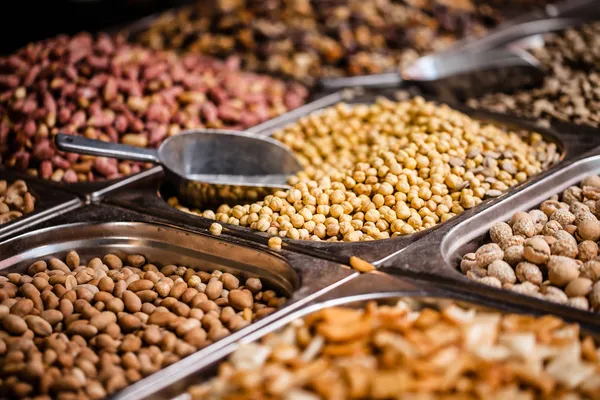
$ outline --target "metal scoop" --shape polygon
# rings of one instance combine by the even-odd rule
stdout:
[[[158,164],[162,165],[168,181],[176,189],[179,199],[192,206],[199,207],[221,202],[234,203],[246,200],[252,200],[276,190],[289,188],[286,182],[288,176],[302,170],[301,166],[292,153],[282,144],[276,140],[247,133],[223,130],[191,130],[167,138],[158,149],[143,148],[109,142],[105,142],[67,134],[56,134],[55,141],[57,149],[62,151]]]
[[[544,78],[545,72],[539,61],[523,49],[514,47],[495,49],[480,53],[460,52],[448,52],[440,56],[436,55],[423,57],[406,69],[402,73],[396,72],[340,78],[322,78],[319,82],[323,90],[330,91],[339,90],[346,87],[362,87],[366,89],[390,89],[413,86],[421,89],[422,94],[435,96],[437,100],[447,102],[462,102],[469,98],[496,91],[507,91],[539,85]],[[533,37],[529,40],[537,40],[540,38]]]

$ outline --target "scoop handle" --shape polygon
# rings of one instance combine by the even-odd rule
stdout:
[[[371,89],[392,88],[402,86],[403,80],[399,73],[395,72],[347,77],[339,77],[321,78],[317,83],[320,88],[326,91],[334,91],[348,88],[361,87],[367,89]]]
[[[148,162],[156,164],[160,163],[156,149],[143,148],[127,145],[90,139],[84,137],[59,133],[55,137],[55,144],[57,149],[61,151],[97,156],[101,156],[133,161]]]

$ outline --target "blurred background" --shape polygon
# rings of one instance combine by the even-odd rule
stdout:
[[[1,27],[0,54],[7,54],[25,45],[29,42],[53,36],[60,33],[67,33],[71,34],[83,30],[92,32],[115,25],[123,24],[150,14],[190,2],[185,0],[60,0],[38,1],[20,0],[3,5],[2,14],[4,18],[4,22]]]

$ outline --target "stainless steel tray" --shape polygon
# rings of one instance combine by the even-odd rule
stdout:
[[[184,223],[202,229],[208,228],[213,221],[194,215],[185,213],[169,206],[161,196],[168,196],[169,192],[162,184],[162,174],[157,169],[156,173],[121,187],[116,187],[95,195],[96,199],[162,218],[175,223]],[[377,265],[389,257],[447,224],[447,222],[428,230],[405,236],[369,242],[338,243],[306,241],[283,239],[289,249],[319,257],[347,263],[350,256],[357,255]],[[462,107],[461,110],[473,117],[519,129],[534,130],[543,134],[547,139],[556,141],[563,152],[562,160],[555,166],[528,181],[509,190],[509,194],[516,191],[558,171],[568,165],[584,152],[600,144],[600,137],[595,130],[583,131],[570,126],[560,130],[554,129],[545,129],[517,118]],[[292,112],[278,118],[277,122],[257,127],[255,132],[261,135],[271,135],[273,131],[297,120],[300,116],[315,112],[338,101],[341,95],[321,99],[317,104],[311,103],[304,107],[304,113]],[[222,224],[228,233],[264,244],[268,239],[268,235],[244,227]],[[346,93],[342,96],[349,103],[366,103],[373,102],[378,94],[374,93],[354,93],[352,97]],[[487,205],[501,202],[506,194],[498,198],[487,200],[473,209],[476,213]],[[387,93],[388,97],[394,95]]]
[[[36,205],[34,211],[10,222],[0,225],[0,239],[4,238],[12,234],[34,226],[34,225],[81,206],[82,204],[81,200],[72,194],[46,185],[27,175],[10,170],[2,169],[0,172],[0,179],[7,180],[9,184],[20,179],[25,181],[30,192],[35,197]]]
[[[494,288],[471,280],[461,273],[458,269],[462,256],[489,241],[488,231],[495,222],[508,220],[515,212],[530,210],[554,194],[561,192],[570,186],[577,184],[587,175],[593,173],[600,174],[600,148],[552,174],[545,176],[506,195],[499,202],[488,204],[478,210],[470,210],[453,219],[449,223],[419,242],[405,249],[405,251],[385,261],[380,271],[403,276],[412,276],[427,280],[437,287],[446,287],[456,292],[484,297],[495,301],[509,303],[516,306],[533,306],[547,313],[571,316],[581,322],[595,326],[600,326],[599,314],[549,302],[507,290]]]
[[[169,382],[155,382],[143,392],[138,393],[137,399],[151,400],[175,399],[179,400],[190,399],[185,390],[191,385],[204,382],[215,375],[219,364],[223,361],[242,344],[249,343],[258,340],[266,335],[279,329],[291,322],[327,307],[339,306],[358,307],[363,306],[369,301],[376,301],[381,304],[392,304],[401,297],[414,303],[416,307],[423,306],[437,307],[444,302],[452,301],[471,307],[496,310],[501,312],[540,315],[537,309],[514,308],[501,303],[497,304],[490,302],[475,300],[469,297],[429,288],[422,283],[408,279],[401,279],[375,273],[363,275],[335,289],[307,304],[294,312],[263,328],[254,331],[235,343],[225,346],[212,354],[194,366],[193,370],[182,371]],[[599,331],[584,325],[586,331],[597,334]],[[126,400],[131,397],[121,397]]]
[[[219,269],[243,276],[260,276],[266,282],[266,286],[290,297],[289,301],[279,310],[249,326],[124,389],[117,397],[138,397],[137,392],[146,390],[151,382],[168,382],[172,375],[188,370],[212,353],[253,331],[287,314],[321,294],[358,275],[350,269],[334,263],[284,251],[275,253],[265,247],[226,235],[216,236],[191,231],[160,222],[151,217],[117,207],[92,204],[41,224],[37,230],[11,238],[0,245],[0,252],[3,256],[0,266],[0,273],[4,274],[16,271],[24,271],[33,261],[53,256],[61,257],[75,248],[84,259],[112,252],[118,254],[137,253],[145,255],[149,261],[159,264],[176,263],[204,270]]]

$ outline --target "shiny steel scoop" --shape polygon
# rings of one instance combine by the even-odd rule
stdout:
[[[301,166],[292,153],[281,143],[273,139],[248,133],[223,130],[190,130],[170,137],[163,142],[157,150],[89,139],[83,137],[65,134],[56,134],[55,141],[57,149],[62,151],[158,164],[162,165],[169,183],[175,187],[182,200],[193,206],[200,207],[216,202],[236,202],[278,189],[290,188],[286,182],[288,176],[302,170]]]
[[[539,42],[540,37],[532,37],[514,47],[493,49],[480,53],[464,51],[451,52],[422,57],[400,73],[396,72],[340,78],[322,78],[319,83],[324,90],[329,91],[339,90],[348,87],[357,87],[383,89],[390,89],[411,86],[421,87],[423,94],[435,95],[439,101],[463,101],[471,97],[478,97],[482,94],[493,92],[497,90],[506,91],[539,84],[543,80],[545,73],[539,61],[520,46],[526,46],[528,41],[534,44]],[[450,95],[454,96],[459,95],[457,99],[449,98]]]
[[[397,72],[350,77],[332,78],[322,78],[318,83],[322,90],[333,91],[350,87],[377,88],[395,88],[408,85],[424,88],[424,94],[436,95],[441,101],[462,101],[470,97],[475,97],[498,90],[505,92],[538,85],[544,77],[543,69],[535,58],[524,50],[538,46],[544,33],[561,30],[600,18],[600,2],[596,0],[567,0],[557,4],[549,5],[544,9],[525,14],[491,31],[485,37],[460,41],[447,50],[419,58],[401,73]],[[454,91],[454,98],[449,96]]]

